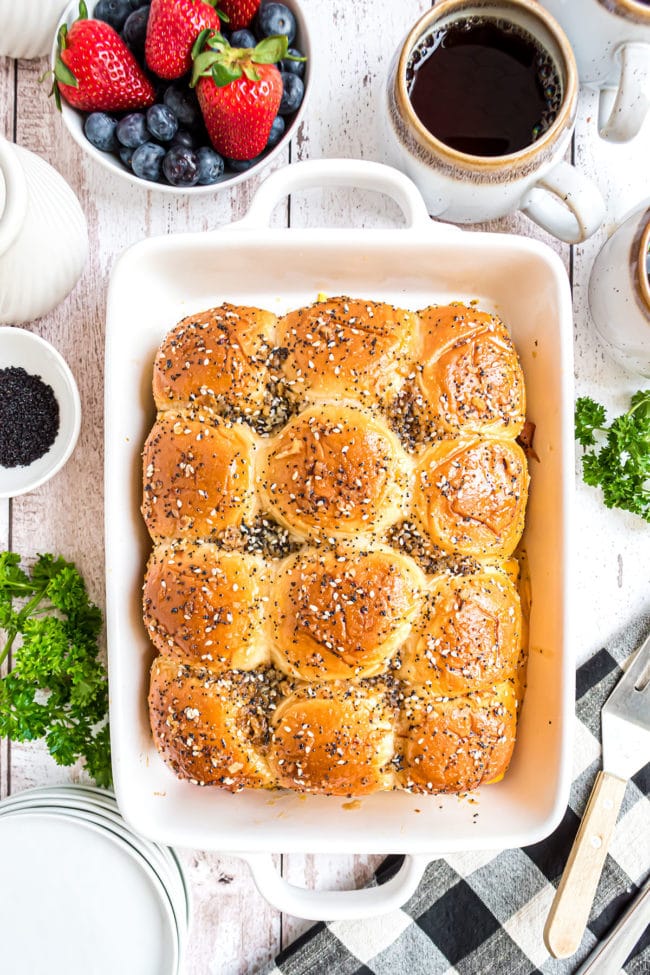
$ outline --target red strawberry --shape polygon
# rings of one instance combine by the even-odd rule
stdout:
[[[59,29],[54,88],[58,102],[60,94],[74,107],[86,111],[117,111],[147,107],[155,102],[155,93],[152,85],[143,73],[134,56],[116,31],[104,21],[89,20],[85,1],[79,0],[79,18],[69,29],[64,25]]]
[[[228,158],[247,161],[258,155],[266,146],[273,121],[277,114],[283,91],[282,78],[274,63],[286,56],[288,44],[286,37],[275,36],[264,39],[253,50],[232,48],[221,34],[210,34],[198,38],[194,53],[194,71],[191,85],[196,85],[199,102],[209,136],[215,149]],[[208,49],[197,54],[207,41]]]
[[[219,5],[219,9],[228,17],[228,28],[232,31],[238,30],[249,26],[260,5],[261,0],[220,0]]]
[[[152,0],[148,22],[145,47],[145,56],[148,67],[158,76],[165,79],[177,79],[192,68],[192,49],[198,35],[205,29],[220,30],[220,21],[215,8],[216,0]]]

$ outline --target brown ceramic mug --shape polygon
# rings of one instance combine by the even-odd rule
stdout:
[[[394,55],[383,96],[382,117],[385,123],[387,150],[392,162],[405,171],[418,186],[432,215],[454,222],[469,223],[490,220],[521,210],[553,235],[572,244],[586,239],[601,225],[606,207],[595,184],[564,160],[575,125],[578,95],[578,73],[569,41],[553,17],[534,0],[442,0],[416,22]],[[479,155],[458,150],[431,132],[414,109],[410,94],[415,61],[433,36],[470,20],[502,25],[527,37],[553,66],[559,87],[554,116],[545,131],[523,148],[501,155]]]

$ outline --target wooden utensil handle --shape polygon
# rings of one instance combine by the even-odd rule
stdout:
[[[544,932],[544,941],[550,953],[557,958],[569,957],[577,950],[582,939],[626,787],[626,781],[606,772],[599,772],[548,916]]]

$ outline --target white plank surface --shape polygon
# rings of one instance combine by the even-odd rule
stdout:
[[[13,503],[10,525],[6,506],[0,506],[0,546],[9,544],[28,557],[40,551],[59,552],[78,563],[95,601],[103,603],[102,386],[104,310],[107,276],[116,254],[144,235],[215,228],[244,214],[258,179],[209,199],[172,201],[121,183],[92,164],[68,138],[38,78],[44,63],[0,61],[1,131],[44,156],[66,175],[82,201],[91,229],[91,257],[77,289],[53,314],[29,327],[52,341],[66,357],[80,385],[84,418],[79,446],[64,471],[45,487]],[[354,0],[303,0],[314,35],[316,83],[310,107],[289,151],[276,165],[292,160],[330,156],[384,158],[374,109],[391,54],[409,25],[431,4],[426,0]],[[182,850],[194,897],[194,926],[186,975],[242,975],[253,972],[310,925],[291,917],[281,917],[257,894],[245,865],[233,858]],[[596,491],[579,485],[576,512],[577,563],[581,567],[576,580],[577,657],[582,660],[627,619],[648,610],[650,571],[650,527],[634,517],[604,510]],[[620,409],[640,383],[607,360],[597,345],[588,317],[586,290],[591,263],[608,229],[573,252],[542,234],[520,214],[493,227],[542,237],[562,255],[573,275],[575,298],[576,381],[577,393],[595,393],[613,408]],[[607,199],[609,227],[650,193],[646,175],[650,135],[648,127],[630,147],[604,147],[594,134],[594,97],[584,92],[573,154],[580,168],[596,177]],[[396,206],[371,194],[317,191],[297,195],[277,208],[274,223],[293,226],[384,225],[399,221]],[[367,881],[379,858],[338,857],[334,855],[278,857],[278,867],[293,884],[339,888],[357,886]],[[41,745],[0,745],[0,795],[37,785],[80,778],[80,771],[56,768]]]
[[[575,143],[575,163],[597,182],[607,204],[606,224],[593,238],[574,249],[573,271],[576,395],[591,395],[607,406],[611,417],[627,409],[631,393],[640,388],[648,388],[649,383],[627,372],[611,361],[603,351],[595,334],[588,307],[588,283],[594,259],[606,237],[626,216],[646,203],[650,195],[648,176],[648,159],[650,147],[650,117],[635,140],[625,145],[608,144],[596,136],[597,97],[594,92],[583,90]],[[622,628],[628,619],[650,613],[650,525],[629,513],[604,509],[598,493],[577,479],[576,537],[579,541],[576,586],[576,617],[579,622],[576,652],[579,660],[584,659],[612,633]]]

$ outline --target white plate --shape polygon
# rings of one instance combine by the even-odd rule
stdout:
[[[126,972],[141,975],[177,975],[179,969],[177,932],[171,905],[154,871],[133,848],[99,825],[78,818],[52,812],[16,810],[0,817],[0,862],[3,868],[0,889],[0,916],[3,970],[31,975],[105,975]]]
[[[175,235],[146,240],[127,250],[113,269],[108,296],[105,389],[106,429],[105,467],[107,620],[114,782],[121,813],[140,833],[173,846],[248,852],[418,853],[420,873],[427,858],[454,851],[525,846],[548,836],[563,816],[569,791],[574,675],[569,599],[571,580],[570,510],[573,494],[572,308],[568,278],[556,254],[538,241],[506,234],[464,232],[432,222],[414,185],[398,172],[378,164],[347,160],[321,160],[283,168],[261,184],[248,216],[240,223],[214,233]],[[537,425],[535,447],[541,462],[533,462],[525,539],[533,593],[527,692],[511,767],[502,782],[480,790],[472,803],[454,796],[414,796],[404,792],[374,794],[350,810],[340,798],[248,790],[236,795],[179,781],[158,755],[152,741],[147,712],[148,666],[154,654],[141,619],[141,583],[151,544],[141,518],[141,449],[155,415],[151,392],[152,362],[161,338],[181,317],[224,301],[261,306],[278,313],[313,301],[319,291],[383,300],[412,309],[456,299],[478,301],[481,307],[499,314],[510,327],[526,376],[529,418]],[[285,193],[313,186],[351,184],[388,193],[400,204],[408,221],[405,230],[313,229],[277,230],[267,227],[274,206]],[[411,864],[409,886],[418,881]]]
[[[184,945],[190,921],[190,902],[187,883],[180,863],[169,848],[151,842],[131,830],[121,816],[114,798],[107,793],[92,796],[80,794],[82,790],[77,788],[67,789],[55,787],[28,791],[5,799],[0,805],[0,817],[8,813],[33,811],[38,812],[53,812],[59,815],[67,815],[89,821],[112,832],[138,852],[156,872],[171,902],[176,918],[180,944]]]

